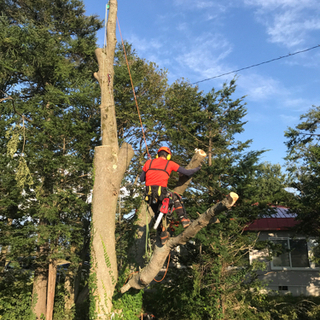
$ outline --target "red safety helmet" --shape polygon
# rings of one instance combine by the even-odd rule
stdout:
[[[157,154],[156,158],[158,158],[158,155],[160,151],[164,151],[168,153],[167,158],[167,160],[170,160],[172,155],[172,154],[169,148],[164,146],[162,148],[161,146],[157,152]]]

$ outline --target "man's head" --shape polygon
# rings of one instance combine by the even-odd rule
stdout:
[[[160,147],[158,151],[157,152],[157,158],[160,157],[162,157],[168,160],[170,160],[172,155],[172,154],[169,148],[167,147]]]

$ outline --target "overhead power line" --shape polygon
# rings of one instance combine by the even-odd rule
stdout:
[[[275,58],[259,63],[245,67],[232,71],[215,76],[208,78],[192,83],[193,85],[196,84],[210,80],[234,73],[255,67],[275,61],[293,56],[298,54],[312,50],[320,47],[320,45],[315,45],[317,46],[312,47],[302,50],[282,56]]]

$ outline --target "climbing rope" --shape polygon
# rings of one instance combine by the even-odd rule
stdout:
[[[125,285],[129,280],[131,276],[139,272],[140,271],[133,271],[135,272],[131,272],[124,283],[123,288]]]
[[[169,253],[167,265],[165,273],[162,279],[161,280],[157,280],[154,278],[153,280],[159,283],[159,282],[163,281],[166,276],[168,270],[170,259],[170,253]]]
[[[149,212],[147,203],[145,203],[146,205],[145,213],[146,217],[146,236],[145,249],[145,253],[147,257],[148,242],[149,228],[148,216],[148,212]]]
[[[124,53],[127,66],[129,74],[131,84],[133,92],[135,102],[141,126],[143,137],[145,144],[147,153],[149,158],[151,158],[148,148],[146,140],[142,122],[138,104],[132,79],[129,65],[125,48],[123,40],[118,17],[117,16],[117,21],[120,35],[121,37],[122,45]]]
[[[157,280],[154,278],[153,280],[159,283],[163,281],[166,276],[168,270],[170,259],[170,254],[169,252],[168,259],[166,270],[164,275],[162,279],[161,280]],[[131,276],[137,273],[139,273],[139,271],[135,271],[131,273],[130,273],[125,282],[123,286],[125,286],[125,285],[129,280]],[[119,289],[118,291],[120,292]]]
[[[120,25],[118,17],[117,16],[117,21],[120,35],[123,49],[127,66],[131,84],[133,92],[135,102],[138,114],[142,132],[144,141],[145,143],[147,153],[149,158],[151,158],[148,148],[147,144],[144,130],[143,126],[140,112],[136,96],[132,78],[129,65],[125,48],[124,43],[122,36]],[[159,282],[163,281],[166,276],[168,270],[170,259],[170,254],[169,252],[167,265],[165,273],[162,279],[160,280],[156,280],[154,277],[154,281]],[[146,223],[147,229],[147,233],[148,235],[148,223]],[[145,247],[147,253],[147,240],[146,243],[146,249]],[[146,241],[147,239],[147,235],[146,236]]]

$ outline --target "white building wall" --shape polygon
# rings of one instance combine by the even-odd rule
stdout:
[[[302,268],[298,270],[297,269],[283,268],[280,271],[279,268],[273,268],[269,257],[268,248],[263,250],[253,250],[250,254],[250,264],[255,260],[265,263],[266,269],[260,272],[260,279],[267,282],[266,290],[274,290],[284,294],[290,293],[295,296],[303,295],[310,296],[320,296],[320,269],[311,264],[309,268]],[[273,237],[290,237],[290,233],[283,231],[277,232],[261,232],[258,240],[267,240]],[[310,244],[309,248],[311,248],[313,244]]]

